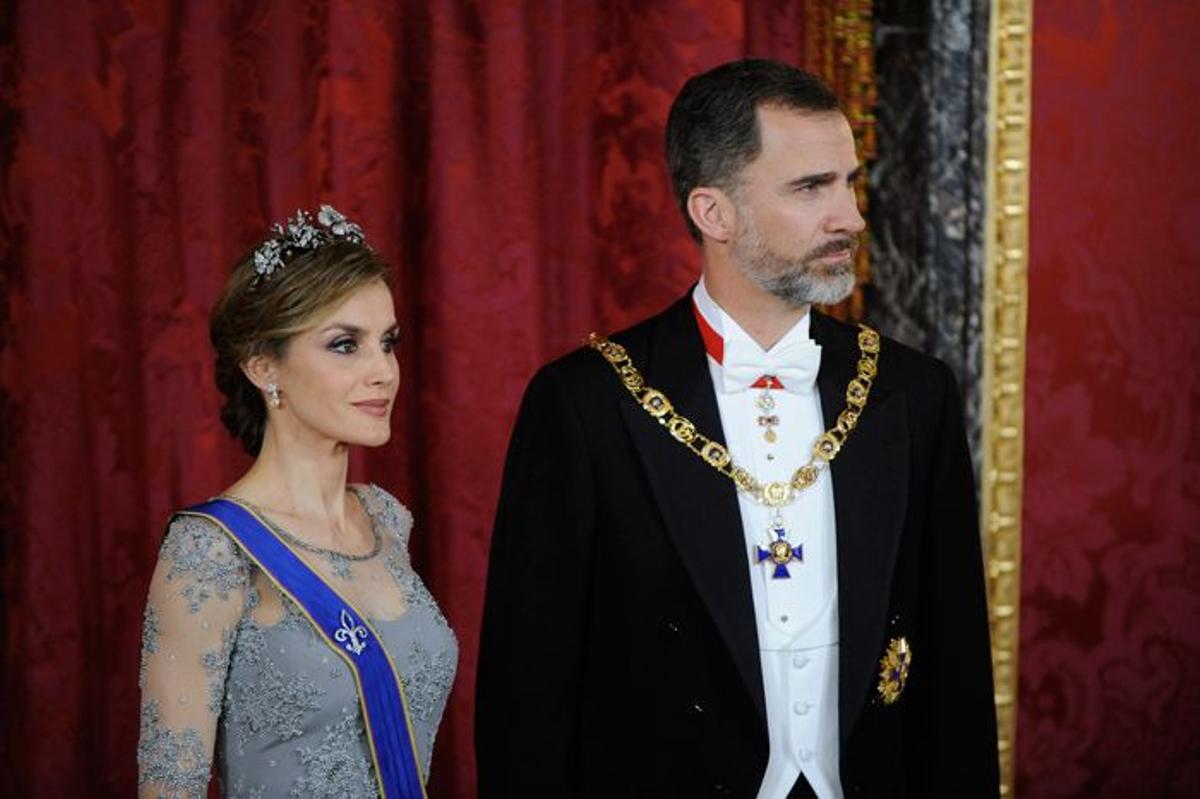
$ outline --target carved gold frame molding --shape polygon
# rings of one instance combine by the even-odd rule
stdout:
[[[981,521],[986,562],[995,681],[995,697],[999,726],[999,753],[1002,796],[1013,796],[1018,660],[1025,356],[1027,305],[1032,0],[996,0],[992,3],[989,44],[989,90],[983,322]]]

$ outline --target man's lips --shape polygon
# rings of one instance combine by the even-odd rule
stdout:
[[[369,400],[352,403],[352,404],[365,412],[377,417],[383,417],[387,415],[390,404],[390,400]]]
[[[810,257],[810,260],[831,264],[841,263],[853,259],[857,249],[857,241],[850,239],[842,239],[828,242],[817,248]]]

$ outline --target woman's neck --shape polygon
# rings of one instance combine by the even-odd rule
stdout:
[[[326,521],[336,530],[346,530],[346,493],[348,469],[348,445],[338,443],[307,441],[273,434],[273,430],[268,426],[258,457],[246,474],[228,489],[227,493],[247,500],[269,511],[311,521]]]

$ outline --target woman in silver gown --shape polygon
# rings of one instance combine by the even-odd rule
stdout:
[[[400,380],[395,348],[397,328],[386,266],[363,241],[361,230],[326,205],[315,218],[300,211],[237,265],[210,320],[218,386],[226,397],[221,419],[256,459],[248,472],[222,495],[255,513],[321,580],[352,604],[377,632],[403,686],[417,763],[427,776],[435,735],[457,667],[457,640],[408,559],[412,517],[400,503],[378,486],[346,484],[350,445],[382,446],[390,437],[390,413]],[[301,611],[219,526],[196,516],[178,515],[168,525],[146,604],[140,679],[142,698],[138,755],[140,796],[205,797],[214,757],[223,795],[239,797],[372,797],[380,794],[354,672]]]

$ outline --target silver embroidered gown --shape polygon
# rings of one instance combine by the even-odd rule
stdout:
[[[167,529],[146,607],[140,680],[142,691],[141,728],[138,752],[140,793],[144,796],[205,797],[214,753],[223,795],[233,797],[375,797],[377,790],[354,680],[347,664],[327,647],[304,615],[276,589],[215,525],[193,517],[178,517]],[[354,558],[292,549],[367,617],[380,635],[405,685],[418,755],[427,779],[434,738],[456,671],[457,642],[435,601],[411,566],[407,548],[412,516],[394,497],[376,486],[352,487],[370,520],[378,551]]]

